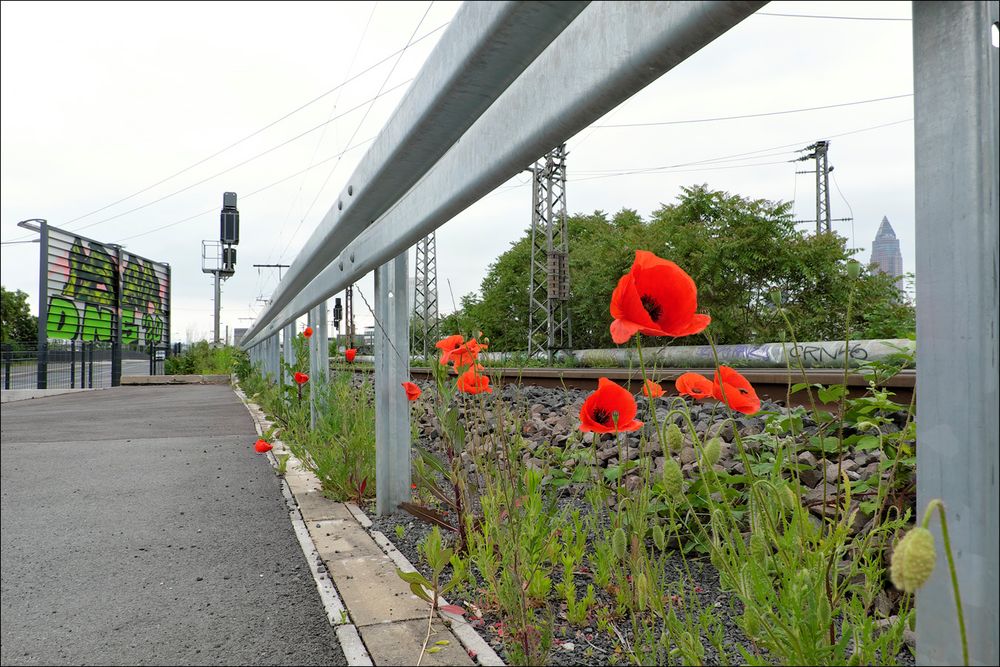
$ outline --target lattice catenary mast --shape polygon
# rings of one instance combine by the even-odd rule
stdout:
[[[572,348],[571,323],[569,303],[568,239],[566,205],[566,155],[565,144],[561,144],[547,154],[530,169],[533,176],[532,201],[531,256],[529,290],[528,356],[544,354],[550,357],[555,351]]]
[[[433,351],[437,336],[438,318],[438,299],[436,257],[436,238],[433,232],[416,243],[412,340],[411,350],[428,360]]]

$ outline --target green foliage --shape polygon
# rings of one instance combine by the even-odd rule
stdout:
[[[691,275],[699,288],[699,311],[712,315],[712,332],[717,344],[777,342],[784,327],[769,294],[780,288],[789,314],[796,322],[800,340],[823,340],[840,338],[851,280],[846,261],[851,257],[844,238],[833,234],[811,235],[795,228],[788,203],[753,200],[701,186],[684,188],[676,204],[664,205],[644,221],[635,210],[623,209],[610,218],[601,211],[568,219],[574,348],[611,348],[609,302],[619,278],[629,270],[636,249],[644,249],[675,262]],[[478,293],[463,296],[460,312],[449,316],[442,331],[490,330],[492,351],[524,350],[528,317],[528,269],[530,261],[530,237],[527,233],[491,265]],[[892,278],[861,269],[855,298],[866,307],[851,319],[852,338],[901,338],[915,330],[914,308],[902,299]]]
[[[245,354],[231,346],[213,347],[206,341],[200,341],[193,344],[180,355],[171,356],[165,360],[165,373],[169,375],[206,374],[221,374],[228,375],[237,370],[238,364]]]
[[[9,291],[0,285],[0,342],[5,344],[12,343],[26,343],[37,344],[37,317],[32,315],[27,301],[28,295],[21,290]]]

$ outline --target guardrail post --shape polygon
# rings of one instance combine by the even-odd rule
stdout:
[[[308,339],[309,361],[309,389],[310,423],[311,428],[315,428],[317,415],[316,398],[319,379],[318,368],[319,364],[318,355],[318,338],[315,334],[318,324],[318,308],[314,307],[308,311],[307,320],[307,326],[313,330],[313,335]]]
[[[918,519],[929,501],[939,497],[946,507],[967,632],[970,665],[992,665],[1000,660],[997,631],[1000,566],[997,553],[1000,440],[998,433],[998,327],[1000,316],[997,279],[1000,203],[998,199],[998,49],[991,45],[991,31],[1000,14],[997,1],[985,2],[913,2],[915,165],[916,290],[921,299],[917,314],[917,395]],[[949,571],[942,553],[940,524],[936,517],[929,523],[939,549],[938,563],[928,583],[917,593],[917,664],[963,664]]]
[[[318,307],[318,325],[315,332],[315,338],[317,339],[318,361],[318,373],[321,384],[325,386],[329,382],[330,372],[329,342],[328,327],[328,318],[327,301],[323,301]]]
[[[409,310],[407,284],[408,272],[407,250],[391,261],[378,267],[375,273],[375,387],[376,409],[376,512],[380,517],[397,511],[399,503],[410,499],[410,438],[409,405],[400,383],[409,380]]]
[[[293,368],[296,361],[293,343],[295,335],[295,321],[283,328],[283,362]],[[285,370],[282,375],[284,384],[291,385],[293,381],[291,371]]]

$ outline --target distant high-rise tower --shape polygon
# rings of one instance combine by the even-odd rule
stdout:
[[[883,273],[897,277],[896,284],[899,289],[904,289],[903,280],[903,262],[898,240],[892,227],[887,218],[884,216],[873,242],[870,264],[877,265],[879,270]]]

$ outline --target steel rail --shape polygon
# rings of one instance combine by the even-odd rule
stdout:
[[[764,5],[764,1],[705,3],[602,2],[590,4],[520,76],[419,181],[402,198],[385,197],[392,207],[356,238],[349,236],[346,247],[307,287],[287,300],[287,289],[245,337],[245,349],[271,335],[293,319],[396,256],[496,188],[555,145],[577,133]],[[558,95],[551,91],[557,83]]]
[[[271,297],[269,305],[249,329],[242,345],[245,350],[261,339],[260,329],[273,321],[275,315],[317,276],[345,247],[411,188],[571,21],[585,8],[588,3],[576,0],[563,2],[470,2],[463,4],[406,94],[349,179],[346,186],[295,259]]]

